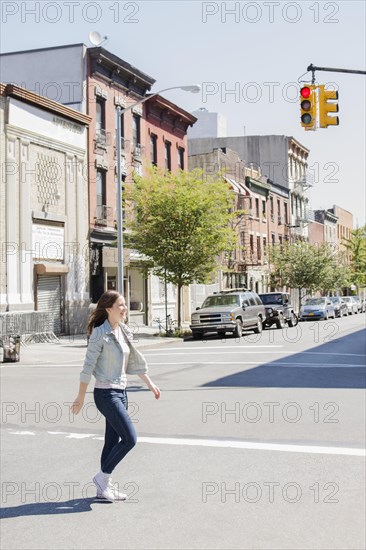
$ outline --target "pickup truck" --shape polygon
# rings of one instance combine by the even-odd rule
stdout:
[[[261,333],[266,315],[265,309],[258,295],[254,292],[244,288],[242,289],[232,289],[224,290],[206,297],[201,307],[196,309],[196,312],[192,314],[190,328],[194,339],[202,338],[205,333],[210,332],[216,332],[219,336],[224,336],[226,332],[230,332],[236,337],[241,337],[244,330],[252,330],[256,333]]]

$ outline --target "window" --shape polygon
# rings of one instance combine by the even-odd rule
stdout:
[[[124,148],[124,114],[120,115],[121,123],[121,138],[122,148]],[[116,109],[116,129],[117,131],[118,123],[118,109]]]
[[[105,118],[105,100],[98,97],[96,101],[96,142],[102,145],[106,144]]]
[[[256,304],[255,296],[254,294],[250,294],[248,295],[249,301],[250,306],[255,306]]]
[[[265,218],[266,218],[266,201],[264,200],[262,200],[262,217]]]
[[[255,207],[256,215],[255,213],[256,218],[259,218],[259,200],[257,197],[255,200]]]
[[[282,223],[281,214],[281,204],[280,199],[277,199],[277,206],[278,222],[279,224]]]
[[[105,171],[99,170],[97,170],[96,181],[96,190],[97,202],[97,206],[101,206],[106,204],[106,177]]]
[[[270,208],[271,220],[274,221],[274,203],[272,195],[270,198]]]
[[[107,219],[106,194],[106,172],[101,170],[97,170],[96,177],[96,208],[95,217],[99,222]]]
[[[157,137],[155,134],[151,134],[150,137],[150,161],[152,165],[157,166]]]
[[[184,170],[184,152],[185,152],[184,148],[180,147],[178,149],[178,168],[182,170]]]
[[[103,129],[105,129],[105,100],[100,98],[97,98],[96,103],[96,129],[97,131]]]
[[[137,148],[135,147],[140,147],[141,142],[140,137],[140,116],[133,114],[132,126],[133,134],[133,144],[135,149]]]
[[[279,238],[278,236],[280,247],[282,245],[283,241],[283,239],[281,235],[279,235]]]
[[[252,256],[254,252],[254,236],[252,235],[250,235],[250,252]]]
[[[286,201],[284,204],[284,210],[285,224],[286,224],[290,223],[288,221],[288,204]]]
[[[261,250],[261,240],[259,236],[257,238],[257,257],[258,261],[261,260],[261,255],[262,257]]]
[[[256,305],[260,305],[262,306],[263,304],[261,300],[258,295],[255,295],[254,297],[256,304]],[[258,283],[258,281],[256,284],[257,287]]]
[[[167,170],[171,170],[171,142],[167,141],[165,141],[165,167]]]
[[[275,245],[275,233],[272,233],[271,237],[272,239],[272,245]]]
[[[267,252],[266,248],[267,244],[267,240],[266,237],[263,237],[263,255],[266,256]]]

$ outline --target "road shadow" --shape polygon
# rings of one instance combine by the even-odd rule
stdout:
[[[366,342],[366,328],[356,332],[308,349],[303,352],[287,356],[283,358],[270,361],[253,368],[249,368],[230,375],[221,377],[205,384],[201,387],[256,387],[261,388],[265,387],[272,388],[327,388],[364,389],[366,385],[365,352]],[[248,354],[243,361],[248,360]]]
[[[53,502],[31,503],[24,504],[12,507],[4,507],[0,509],[0,519],[5,519],[16,518],[24,516],[58,515],[63,514],[89,512],[93,510],[91,506],[93,504],[107,505],[112,503],[108,501],[99,499],[95,497],[68,500],[61,502]]]

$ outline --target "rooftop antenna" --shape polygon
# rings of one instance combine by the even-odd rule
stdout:
[[[103,38],[100,33],[96,31],[91,31],[88,36],[91,44],[96,47],[100,47],[108,38],[108,37],[106,34]]]

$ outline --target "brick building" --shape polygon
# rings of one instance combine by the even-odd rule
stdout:
[[[73,45],[10,53],[1,56],[3,78],[8,82],[19,82],[23,87],[52,93],[56,92],[58,101],[72,106],[80,112],[90,115],[91,121],[88,141],[89,215],[90,263],[90,299],[95,303],[104,290],[117,288],[117,212],[116,137],[117,107],[125,108],[136,103],[146,97],[155,80],[135,67],[101,47],[88,48],[82,43]],[[195,122],[196,118],[160,96],[156,96],[142,105],[137,105],[123,115],[121,127],[122,185],[132,180],[134,172],[142,174],[145,166],[151,163],[174,170],[187,167],[187,150],[186,135],[187,127]],[[155,295],[156,312],[151,302],[155,287],[159,286],[157,282],[152,283],[139,269],[141,257],[134,251],[124,249],[124,293],[131,310],[131,318],[139,323],[150,323],[153,316],[163,311],[163,303],[159,304],[159,298]],[[169,287],[171,312],[174,313],[175,296],[173,288]]]

